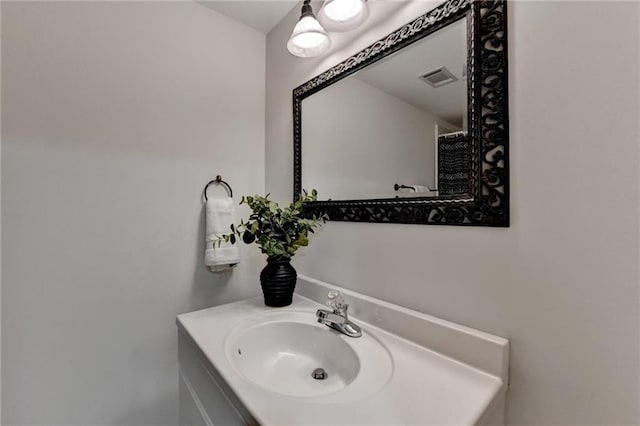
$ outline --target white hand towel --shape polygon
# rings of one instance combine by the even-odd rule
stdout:
[[[427,186],[419,185],[411,185],[414,189],[415,192],[429,192],[431,191]]]
[[[406,185],[398,189],[398,192],[409,193],[431,192],[432,192],[427,186],[421,185]]]
[[[221,199],[210,198],[206,204],[206,210],[205,225],[206,231],[205,240],[206,244],[205,259],[205,264],[211,272],[219,272],[228,270],[240,262],[240,257],[239,248],[235,245],[223,241],[220,246],[213,247],[213,243],[221,235],[231,233],[230,225],[235,224],[236,218],[233,200],[229,197]]]

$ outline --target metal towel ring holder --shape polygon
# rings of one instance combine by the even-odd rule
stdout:
[[[212,184],[215,184],[213,183],[224,185],[228,193],[231,198],[233,197],[233,193],[232,189],[228,183],[223,180],[222,179],[221,175],[217,175],[215,179],[208,182],[206,186],[204,188],[203,193],[205,201],[208,201],[207,192],[208,187]]]

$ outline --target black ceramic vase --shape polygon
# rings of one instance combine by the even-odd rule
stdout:
[[[267,265],[261,272],[260,279],[266,305],[273,307],[283,307],[291,304],[297,278],[297,274],[290,262],[290,258],[276,257],[269,257],[267,260]]]

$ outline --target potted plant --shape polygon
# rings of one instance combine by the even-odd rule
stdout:
[[[291,304],[297,278],[297,274],[291,263],[291,259],[300,247],[308,246],[310,234],[314,234],[314,229],[325,223],[329,216],[324,215],[305,218],[302,213],[303,203],[317,200],[317,191],[313,190],[310,195],[306,191],[287,207],[283,208],[277,203],[268,199],[269,195],[263,196],[243,196],[239,204],[247,204],[253,212],[247,221],[241,221],[239,225],[231,225],[231,233],[220,236],[214,243],[219,246],[223,241],[235,244],[239,237],[246,244],[256,243],[260,248],[261,252],[267,255],[267,264],[260,274],[260,280],[266,306],[283,307]]]

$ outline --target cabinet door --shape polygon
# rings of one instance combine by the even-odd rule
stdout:
[[[199,403],[194,399],[194,395],[190,385],[187,384],[182,374],[180,374],[179,383],[179,408],[180,426],[211,426],[212,424],[208,418],[205,418],[206,414],[200,411],[202,410],[198,407]]]
[[[180,375],[180,417],[181,425],[187,426],[192,425],[239,425],[252,424],[252,421],[245,422],[225,393],[204,365],[201,358],[203,357],[197,348],[180,333],[178,345],[179,353]]]

